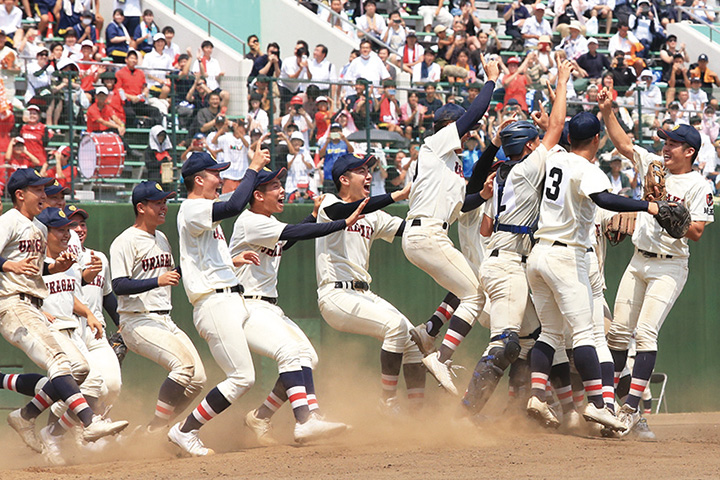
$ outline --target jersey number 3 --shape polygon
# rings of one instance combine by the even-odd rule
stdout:
[[[546,187],[545,191],[545,195],[549,200],[555,201],[558,199],[560,191],[560,186],[563,177],[563,173],[561,169],[557,167],[553,167],[548,174],[548,178],[552,180],[552,183]]]

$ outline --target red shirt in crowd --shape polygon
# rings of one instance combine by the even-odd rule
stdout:
[[[141,70],[136,69],[131,72],[127,66],[119,70],[116,74],[117,83],[116,85],[116,89],[123,89],[126,94],[136,96],[142,93],[146,84],[145,74]]]
[[[98,78],[99,65],[94,65],[78,64],[79,72],[81,79],[81,89],[87,93],[95,89],[94,84]]]
[[[25,140],[25,144],[29,152],[39,159],[41,166],[47,164],[47,154],[45,148],[48,142],[49,138],[48,128],[42,123],[39,122],[35,124],[24,124],[20,130],[20,136]]]
[[[318,111],[315,115],[315,121],[317,130],[316,134],[316,138],[319,139],[324,137],[328,129],[329,129],[331,116],[328,111]]]
[[[64,178],[58,178],[56,175],[56,169],[54,166],[46,171],[46,177],[55,178],[61,186],[73,189],[71,183],[72,179],[77,179],[79,175],[77,168],[73,166],[71,172],[70,165],[67,165],[61,169],[64,175]]]
[[[114,108],[113,109],[117,117],[124,123],[126,122],[126,118],[122,100],[117,92],[117,88],[111,91],[110,91],[105,103],[109,105]]]
[[[102,124],[97,120],[101,119],[108,121],[112,121],[112,117],[116,111],[107,102],[101,111],[96,101],[88,108],[87,115],[87,132],[93,132],[109,130],[107,126]]]
[[[525,75],[518,74],[510,83],[505,85],[505,92],[504,103],[507,104],[508,100],[515,98],[521,107],[522,111],[527,112],[528,108],[526,100],[527,88],[528,83]]]

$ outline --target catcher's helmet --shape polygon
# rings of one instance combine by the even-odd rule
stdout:
[[[538,137],[539,133],[536,127],[530,121],[518,121],[511,124],[500,132],[500,136],[503,150],[505,154],[509,157],[522,154],[524,147],[526,143],[533,140]]]

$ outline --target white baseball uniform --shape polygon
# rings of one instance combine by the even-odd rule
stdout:
[[[418,348],[410,338],[409,331],[413,326],[403,314],[388,302],[370,291],[353,288],[354,282],[364,282],[369,286],[372,280],[368,270],[370,249],[374,240],[379,238],[391,243],[403,220],[381,211],[376,211],[366,215],[355,224],[340,231],[316,239],[316,273],[318,285],[318,305],[324,320],[335,329],[345,332],[371,336],[383,341],[382,349],[388,352],[403,354],[403,363],[420,363],[422,356]],[[332,221],[325,212],[326,207],[342,201],[337,197],[327,193],[320,207],[317,222],[322,223]]]
[[[224,397],[231,403],[245,393],[254,383],[254,368],[243,330],[236,327],[245,322],[249,314],[241,294],[231,289],[239,287],[232,265],[232,259],[220,223],[212,220],[213,199],[186,199],[181,205],[177,216],[183,283],[188,299],[193,305],[193,321],[198,332],[207,342],[214,358],[227,376],[217,387]]]
[[[83,337],[83,330],[90,330],[85,319],[79,318],[73,314],[75,298],[84,303],[82,292],[80,267],[74,265],[64,272],[42,276],[48,291],[41,310],[55,317],[49,326],[71,362],[73,375],[80,385],[80,390],[84,395],[96,398],[101,398],[103,380],[98,369],[89,363],[89,353]],[[49,265],[54,262],[51,258],[44,261]]]
[[[480,268],[480,283],[490,300],[491,338],[499,336],[506,330],[514,331],[521,337],[527,337],[539,327],[539,321],[530,294],[526,270],[527,257],[532,247],[531,235],[524,233],[515,233],[496,228],[490,237],[487,246],[490,255]],[[506,226],[532,228],[538,219],[542,183],[545,175],[545,162],[550,153],[544,145],[540,144],[530,155],[521,162],[513,166],[504,182],[501,195],[497,178],[495,178],[492,202],[488,202],[487,214],[495,224]],[[533,339],[525,338],[521,340],[522,350],[521,355],[524,359],[534,343]],[[504,346],[503,340],[494,340],[488,345],[485,355],[489,354],[491,348]]]
[[[154,288],[138,294],[118,295],[118,311],[123,339],[130,350],[155,362],[170,372],[168,377],[186,388],[185,395],[190,398],[200,392],[206,381],[204,367],[197,351],[189,337],[172,320],[170,313],[172,307],[170,286]],[[164,233],[156,229],[154,235],[132,226],[121,233],[112,243],[110,248],[112,279],[127,277],[134,280],[152,279],[170,271],[175,267],[171,247]]]
[[[46,254],[46,237],[43,229],[38,227],[39,222],[35,222],[22,215],[17,209],[12,208],[0,216],[0,256],[10,261],[21,261],[32,256],[38,256],[34,262],[40,273],[30,276],[6,272],[0,273],[0,332],[7,341],[19,348],[37,365],[48,373],[50,379],[71,374],[70,361],[46,323],[46,318],[37,306],[49,295],[41,274]]]
[[[230,252],[233,257],[244,251],[254,251],[259,255],[260,265],[244,265],[235,270],[238,281],[245,289],[244,296],[249,315],[243,324],[246,339],[251,351],[275,360],[278,364],[279,373],[298,371],[303,367],[315,368],[317,361],[317,355],[309,340],[302,330],[289,318],[277,304],[277,277],[284,246],[287,242],[278,239],[286,225],[275,218],[245,210],[236,220],[230,242]]]
[[[95,333],[85,325],[81,330],[82,337],[87,347],[89,355],[88,359],[93,368],[97,368],[103,380],[102,391],[101,395],[107,405],[111,405],[119,395],[122,383],[120,365],[112,347],[103,335],[100,339],[95,338]],[[82,286],[82,293],[84,301],[99,321],[106,327],[106,323],[103,313],[103,297],[112,292],[109,262],[106,256],[101,252],[85,248],[82,253],[78,263],[82,270],[90,261],[92,253],[101,260],[103,267],[93,281]]]
[[[569,325],[573,338],[573,348],[586,345],[593,346],[592,294],[588,272],[587,251],[591,246],[590,232],[594,224],[596,205],[590,198],[591,194],[602,192],[611,188],[609,178],[587,160],[573,153],[559,151],[551,154],[546,158],[544,192],[540,207],[539,226],[534,238],[539,239],[528,258],[528,277],[534,301],[542,326],[542,332],[539,339],[557,351],[564,348],[563,333],[563,320]]]
[[[462,148],[456,124],[452,123],[426,139],[420,150],[419,158],[410,172],[413,178],[409,199],[409,209],[402,241],[403,250],[409,261],[430,275],[440,286],[456,295],[462,301],[454,314],[469,324],[473,323],[484,306],[484,297],[481,292],[478,278],[470,263],[461,252],[455,248],[447,233],[448,227],[458,219],[465,197],[465,181],[463,176],[462,161],[454,151]]]
[[[687,238],[675,239],[667,234],[650,214],[639,211],[632,240],[636,250],[620,282],[614,310],[614,317],[608,336],[608,345],[614,350],[627,350],[634,329],[638,351],[657,351],[657,335],[672,306],[681,292],[687,279],[689,251]],[[692,221],[701,221],[707,224],[714,222],[714,201],[710,186],[698,172],[693,171],[683,174],[675,175],[668,173],[665,180],[668,201],[684,204],[690,213]],[[639,146],[634,146],[634,160],[641,172],[646,172],[650,163],[654,160],[662,161],[662,157],[650,153]]]

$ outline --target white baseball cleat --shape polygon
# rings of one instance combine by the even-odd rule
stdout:
[[[378,408],[382,416],[389,418],[397,418],[402,414],[402,410],[397,396],[396,396],[385,399],[378,399]]]
[[[90,425],[89,425],[83,429],[82,436],[83,440],[87,442],[93,442],[105,436],[117,434],[126,428],[130,423],[126,421],[111,421],[107,419],[104,419],[98,415],[95,415]]]
[[[50,430],[53,425],[48,425],[40,430],[40,438],[43,445],[43,449],[42,451],[43,455],[48,462],[54,465],[65,465],[66,462],[62,456],[59,444],[61,437],[51,435]]]
[[[37,452],[42,454],[42,444],[35,434],[35,420],[27,420],[22,417],[20,408],[10,413],[7,418],[7,422],[21,437],[28,447]]]
[[[643,441],[656,441],[657,439],[655,434],[651,431],[645,418],[641,417],[636,424],[632,431],[632,435],[638,440]]]
[[[271,421],[269,418],[263,419],[257,417],[257,410],[254,410],[247,413],[244,420],[245,425],[254,432],[259,443],[263,446],[271,446],[279,444],[271,435]]]
[[[423,356],[429,355],[435,351],[435,338],[433,337],[427,332],[427,328],[425,323],[424,323],[409,330],[409,333],[413,342],[417,345]]]
[[[625,430],[621,430],[623,436],[625,436],[633,430],[633,429],[640,420],[641,416],[639,412],[635,409],[626,404],[620,409],[618,416],[619,421],[623,424]]]
[[[604,426],[608,429],[620,432],[625,432],[627,427],[608,407],[597,408],[593,403],[588,403],[583,412],[583,416],[585,420],[598,423]]]
[[[552,408],[547,403],[542,401],[535,396],[531,396],[528,402],[526,410],[529,416],[539,421],[543,426],[556,429],[560,426],[560,422]]]
[[[176,445],[186,454],[192,456],[205,456],[212,455],[216,452],[204,446],[198,435],[199,431],[197,430],[192,430],[187,433],[180,431],[181,423],[180,421],[170,429],[168,433],[168,440]]]
[[[439,358],[440,352],[435,352],[423,358],[422,362],[426,367],[429,372],[440,384],[446,391],[455,396],[459,395],[458,391],[455,386],[452,380],[450,360],[444,363],[440,362]]]
[[[298,423],[295,424],[294,433],[295,442],[300,443],[306,443],[317,439],[331,437],[343,432],[348,428],[344,423],[331,422],[320,420],[315,416],[311,415],[306,422],[302,424]]]
[[[585,433],[584,431],[585,423],[583,419],[579,413],[575,409],[571,409],[568,413],[564,414],[562,422],[562,426],[564,430],[568,433],[577,435],[581,435]]]

